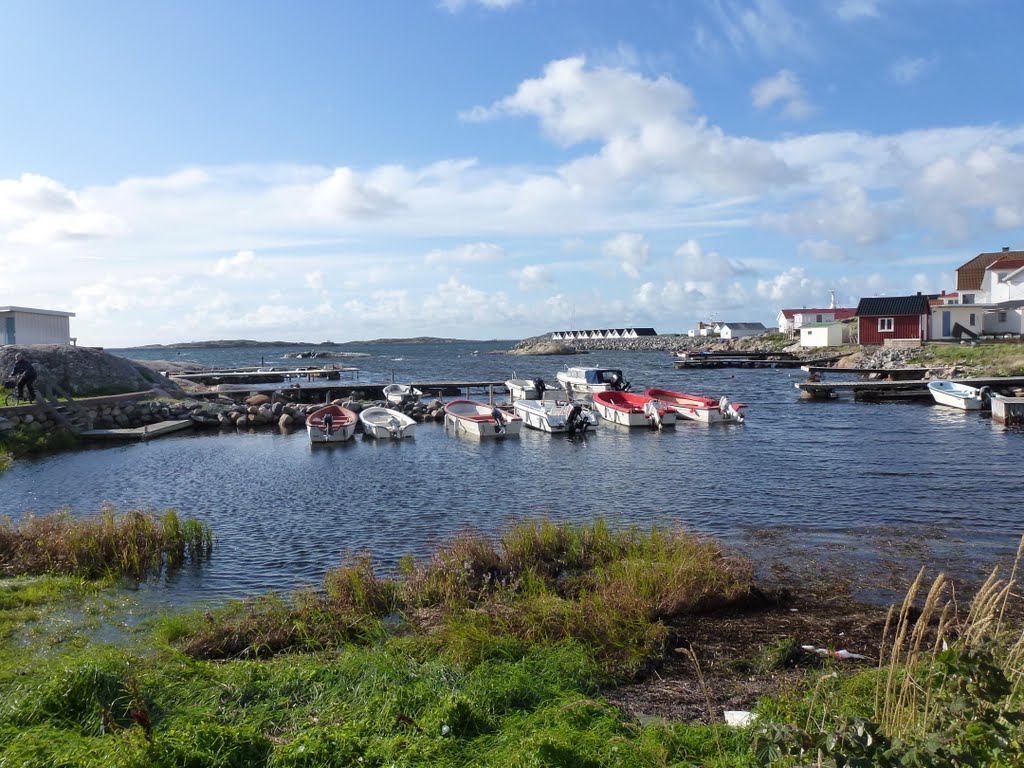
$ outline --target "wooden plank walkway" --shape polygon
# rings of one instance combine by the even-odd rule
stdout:
[[[685,358],[677,358],[674,363],[676,368],[683,369],[732,368],[797,368],[806,365],[818,365],[834,362],[841,359],[842,355],[817,358],[809,360],[788,358],[775,359],[760,356],[756,357],[739,356],[727,357],[707,356],[697,355]]]
[[[169,420],[133,428],[94,429],[81,432],[78,436],[91,439],[124,440],[145,440],[192,427],[192,421],[188,419],[182,420]]]
[[[932,379],[915,379],[911,380],[834,382],[794,382],[794,387],[800,391],[802,396],[809,399],[834,399],[842,393],[852,393],[855,400],[880,400],[914,398],[930,398],[928,384]],[[974,387],[987,386],[997,390],[1007,390],[1024,387],[1024,377],[969,377],[949,380]]]

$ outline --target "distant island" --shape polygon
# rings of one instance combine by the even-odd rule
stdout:
[[[219,340],[197,341],[167,344],[152,344],[122,348],[136,350],[173,349],[210,349],[248,347],[336,347],[375,344],[438,344],[461,343],[490,343],[501,341],[496,339],[486,340],[458,339],[422,336],[405,338],[382,338],[371,340],[340,342],[327,341],[316,342],[238,340]]]

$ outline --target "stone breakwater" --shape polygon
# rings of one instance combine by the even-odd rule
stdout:
[[[134,428],[170,420],[191,420],[195,427],[219,429],[246,429],[269,426],[286,430],[304,427],[309,414],[324,404],[299,404],[287,402],[264,395],[255,395],[240,403],[209,403],[192,400],[179,401],[132,399],[63,409],[64,421],[58,418],[50,408],[36,405],[10,408],[0,418],[0,440],[6,434],[22,429],[30,433],[47,433],[67,430],[65,421],[70,421],[76,430]],[[397,409],[419,421],[442,421],[444,417],[443,403],[440,399],[426,402],[409,403]],[[371,405],[393,407],[382,401],[369,401],[354,399],[332,401],[357,413]]]
[[[771,334],[735,339],[726,339],[668,334],[619,339],[578,339],[555,341],[548,335],[524,339],[514,346],[512,351],[521,354],[527,353],[546,354],[575,354],[581,351],[612,350],[667,352],[683,351],[705,351],[770,352],[786,351],[811,357],[820,355],[821,349],[808,349],[779,334]]]

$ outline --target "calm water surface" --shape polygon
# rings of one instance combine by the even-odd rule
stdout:
[[[986,569],[992,558],[1013,551],[1024,528],[1024,482],[1020,470],[1024,434],[995,427],[987,417],[913,403],[802,402],[793,386],[803,372],[783,370],[677,371],[666,353],[612,352],[569,358],[525,358],[486,354],[507,344],[387,346],[356,362],[367,381],[426,379],[477,379],[542,376],[550,383],[566,363],[621,366],[637,391],[648,385],[732,398],[750,405],[745,426],[707,428],[689,421],[660,433],[603,426],[583,438],[547,435],[525,429],[519,438],[486,442],[447,435],[442,425],[420,424],[416,438],[398,443],[357,439],[340,446],[311,448],[304,432],[189,433],[138,444],[113,445],[16,464],[1,479],[3,513],[16,516],[26,511],[44,513],[68,505],[75,514],[91,514],[107,501],[120,508],[175,509],[210,523],[218,540],[212,561],[150,587],[156,600],[179,604],[315,583],[348,551],[369,551],[386,568],[404,554],[428,555],[435,545],[468,526],[497,532],[513,517],[547,516],[555,520],[584,520],[600,514],[622,523],[679,524],[750,549],[753,541],[774,539],[797,556],[839,546],[843,558],[871,558],[863,541],[921,536],[937,558],[955,557],[968,568]],[[234,350],[220,357],[204,349],[206,363],[240,365],[260,362],[261,350]],[[268,349],[261,355],[268,365],[282,350]],[[168,350],[158,350],[151,357],[168,360]]]

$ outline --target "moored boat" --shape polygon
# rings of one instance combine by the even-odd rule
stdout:
[[[510,414],[490,405],[474,401],[462,399],[449,402],[444,406],[446,430],[451,429],[454,434],[466,434],[483,438],[514,436],[520,433],[523,423],[522,418],[514,414]]]
[[[388,402],[395,405],[401,405],[412,402],[417,402],[423,394],[422,390],[417,389],[410,385],[400,384],[393,384],[383,387],[383,394]]]
[[[384,439],[393,438],[397,439],[414,437],[417,423],[413,418],[396,410],[374,406],[362,410],[359,415],[359,420],[366,435],[373,438]]]
[[[513,405],[514,412],[523,419],[524,426],[551,433],[581,433],[598,425],[598,418],[596,413],[584,407],[582,403],[549,400],[517,400]]]
[[[938,404],[965,410],[980,410],[988,408],[990,403],[990,391],[988,387],[977,388],[948,380],[937,380],[928,382],[928,389],[934,400]]]
[[[576,366],[556,373],[557,379],[570,398],[575,395],[612,391],[627,391],[631,385],[625,379],[620,369],[596,367]]]
[[[616,391],[594,392],[593,399],[594,408],[602,419],[628,427],[649,426],[660,428],[666,426],[674,426],[678,418],[675,410],[646,395]]]
[[[307,416],[306,423],[309,439],[312,444],[343,442],[352,438],[355,432],[357,417],[353,411],[334,404],[329,404],[315,411]]]
[[[725,396],[717,399],[656,388],[647,388],[645,394],[674,409],[679,416],[706,424],[723,423],[743,423],[745,416],[741,411],[748,406],[738,403],[733,403]]]
[[[509,389],[510,400],[514,401],[521,400],[537,400],[542,399],[546,390],[546,385],[542,378],[526,379],[513,377],[514,378],[505,381],[505,386]]]

